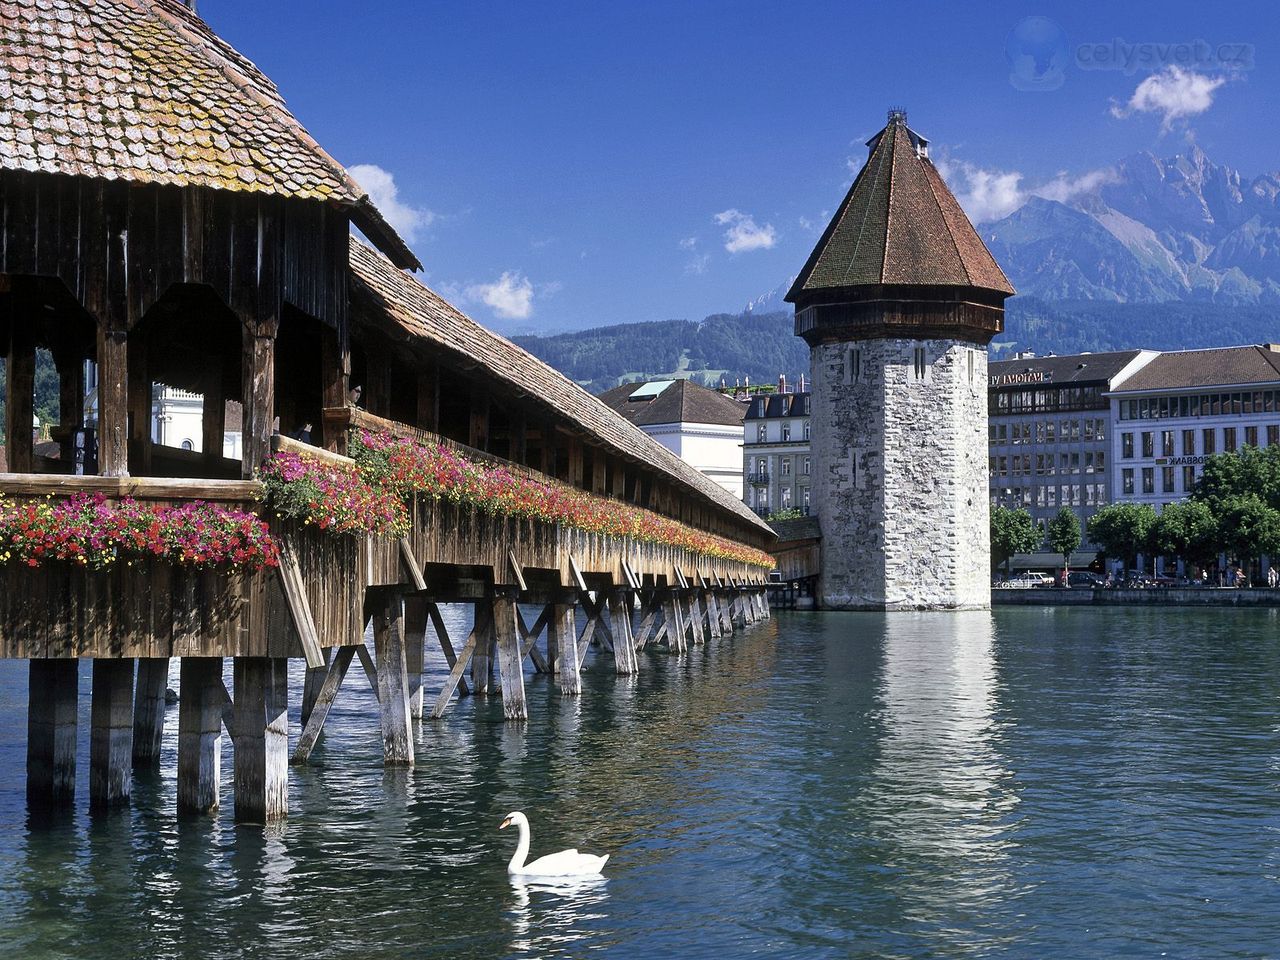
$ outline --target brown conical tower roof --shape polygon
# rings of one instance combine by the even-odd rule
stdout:
[[[867,143],[870,153],[865,164],[786,297],[792,303],[807,299],[821,291],[888,285],[970,287],[1012,296],[1012,287],[928,157],[928,142],[907,126],[905,113],[894,109],[885,128]]]

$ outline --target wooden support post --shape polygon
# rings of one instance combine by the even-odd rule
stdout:
[[[714,589],[706,586],[707,582],[703,581],[702,595],[707,614],[708,632],[710,639],[719,639],[722,634],[722,626]]]
[[[438,719],[442,717],[454,692],[462,682],[462,677],[469,662],[473,658],[479,639],[490,632],[492,611],[485,604],[477,604],[475,621],[472,629],[460,652],[444,685],[437,698],[430,714],[430,719]],[[442,629],[442,625],[437,622],[437,630]]]
[[[34,813],[70,803],[74,798],[75,789],[78,704],[78,661],[73,659],[34,659],[29,661],[27,774],[26,791],[29,805]]]
[[[344,646],[336,649],[316,696],[310,715],[304,723],[302,732],[298,740],[291,762],[295,764],[302,764],[306,763],[322,732],[325,721],[356,652],[357,648],[353,646]]]
[[[502,688],[504,719],[524,721],[528,717],[525,696],[521,644],[516,622],[516,590],[500,588],[493,600],[493,627]]]
[[[554,609],[549,624],[549,645],[554,646],[556,657],[554,664],[558,673],[560,691],[563,696],[576,696],[581,694],[581,685],[576,630],[575,606],[571,603],[558,603],[553,605]]]
[[[655,602],[652,591],[644,591],[640,594],[642,598],[641,621],[634,635],[634,645],[636,650],[642,650],[650,641],[657,618],[661,612],[659,604]]]
[[[221,357],[211,356],[204,359],[202,422],[202,452],[207,463],[211,464],[216,463],[222,457],[225,437],[225,392]]]
[[[474,695],[487,696],[489,692],[492,668],[493,630],[492,626],[491,609],[482,609],[491,607],[490,602],[477,602],[473,622],[475,626],[476,640],[471,660],[471,688]]]
[[[390,594],[372,619],[377,670],[377,692],[379,698],[385,765],[412,765],[414,761],[414,748],[410,725],[409,694],[406,659],[404,600],[401,594]]]
[[[242,455],[242,477],[248,479],[253,477],[255,471],[270,454],[274,415],[274,337],[261,334],[246,323],[243,338],[243,369],[242,406],[243,410]]]
[[[615,589],[609,593],[608,604],[616,672],[620,675],[630,675],[638,672],[639,667],[631,623],[631,593],[624,589]]]
[[[425,644],[428,616],[426,599],[421,597],[409,597],[404,600],[405,618],[405,653],[408,687],[409,715],[411,719],[420,720],[423,714],[423,674],[425,663]]]
[[[320,331],[321,361],[321,400],[323,408],[341,408],[348,404],[350,354],[344,339],[341,334],[326,327]],[[344,430],[335,430],[329,425],[317,423],[316,426],[321,428],[323,446],[332,452],[345,453],[346,445],[346,434]]]
[[[134,699],[134,720],[132,762],[134,769],[155,769],[159,767],[166,708],[166,695],[169,666],[169,658],[139,658]]]
[[[74,432],[84,426],[85,378],[85,365],[83,357],[75,352],[62,351],[55,354],[55,362],[59,377],[59,417],[62,436],[60,443],[60,458],[70,472],[74,472]]]
[[[128,803],[130,798],[132,755],[134,663],[132,658],[95,659],[93,663],[90,752],[90,807],[96,811]]]
[[[667,591],[663,602],[664,622],[669,652],[680,654],[687,651],[680,599],[676,589],[672,588]]]
[[[690,619],[690,623],[692,630],[692,644],[701,645],[705,642],[704,623],[704,616],[700,600],[700,592],[696,589],[690,589],[688,596]]]
[[[528,628],[517,603],[516,610],[517,625],[520,633],[522,659],[527,656],[533,660],[536,672],[542,674],[551,674],[553,669],[548,659],[541,654],[536,644],[539,635],[546,626],[553,608],[549,605],[543,609],[532,628]]]
[[[221,773],[221,743],[226,692],[222,679],[223,661],[221,657],[182,657],[180,663],[180,686],[177,775],[177,804],[179,814],[205,814],[218,808]]]
[[[320,652],[325,665],[317,667],[308,667],[304,674],[303,695],[300,719],[301,724],[305,728],[315,708],[316,703],[325,680],[328,675],[332,658],[330,648],[322,648]]]
[[[287,770],[288,762],[287,660],[280,658],[254,657],[235,657],[233,666],[234,692],[232,733],[234,748],[234,815],[237,822],[264,823],[283,818],[288,814]]]
[[[427,611],[436,634],[443,653],[451,670],[456,666],[457,658],[453,646],[437,604],[433,603],[427,603]],[[458,684],[458,689],[461,696],[469,696],[469,688],[465,677],[459,677]]]
[[[152,382],[149,375],[146,340],[136,332],[129,337],[127,345],[128,362],[127,377],[127,415],[131,448],[136,458],[131,453],[130,462],[131,473],[136,476],[146,476],[151,473],[152,443],[152,417],[153,409]]]
[[[105,476],[128,476],[127,431],[127,374],[128,356],[126,335],[122,330],[105,329],[100,323],[97,342],[98,388],[98,452],[99,474]]]
[[[19,317],[15,311],[11,319],[10,339],[7,351],[6,374],[6,418],[7,470],[11,472],[31,473],[34,465],[33,436],[35,356],[35,344],[32,334],[32,318]]]

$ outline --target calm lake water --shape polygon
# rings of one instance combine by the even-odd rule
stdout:
[[[279,829],[237,827],[231,822],[230,743],[224,737],[224,809],[216,819],[175,820],[176,707],[170,709],[164,773],[135,785],[131,810],[97,819],[86,815],[88,674],[82,674],[80,783],[76,813],[58,827],[29,826],[24,800],[25,664],[0,662],[0,955],[36,958],[231,957],[860,957],[1280,957],[1280,619],[1273,611],[1029,609],[958,615],[787,614],[681,659],[646,653],[639,679],[617,679],[605,662],[588,670],[580,700],[562,700],[544,678],[529,681],[531,721],[523,729],[503,724],[498,699],[462,701],[444,721],[417,729],[418,767],[384,773],[374,700],[358,669],[350,673],[311,765],[291,772],[291,818]],[[533,855],[569,846],[611,854],[606,880],[564,890],[511,886],[504,868],[516,838],[495,826],[513,808],[533,821]]]

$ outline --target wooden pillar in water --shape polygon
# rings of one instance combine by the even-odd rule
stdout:
[[[525,695],[520,636],[516,621],[516,588],[498,588],[493,601],[493,630],[501,680],[504,718],[508,720],[525,721],[528,717]]]
[[[233,666],[234,690],[232,733],[234,751],[235,819],[239,822],[264,823],[288,816],[287,778],[288,762],[287,660],[283,658],[253,657],[235,657]]]
[[[223,661],[221,657],[182,657],[180,661],[177,782],[177,805],[179,814],[205,814],[219,807],[219,789],[221,774],[221,747],[223,716],[226,694],[222,679]]]
[[[377,672],[377,692],[379,700],[385,765],[412,765],[414,761],[414,748],[409,719],[409,694],[406,659],[404,601],[403,594],[389,594],[380,605],[373,618],[373,631]]]
[[[558,677],[560,691],[563,696],[576,696],[581,694],[581,685],[577,647],[575,606],[571,603],[555,603],[548,627],[549,635],[549,646],[553,646],[557,653],[554,664]]]
[[[100,810],[127,804],[130,798],[132,758],[134,662],[132,658],[107,659],[101,658],[93,660],[90,753],[90,808]]]
[[[428,617],[427,600],[422,597],[409,597],[404,600],[405,610],[406,667],[408,686],[409,715],[411,719],[421,719],[423,715],[424,694],[423,687],[423,672],[425,664],[425,649]]]
[[[719,639],[722,635],[722,626],[714,589],[704,589],[702,593],[707,613],[709,635],[711,639]]]
[[[684,620],[682,613],[682,604],[677,588],[669,588],[664,599],[664,617],[666,621],[666,633],[669,651],[675,653],[683,653],[687,651]]]
[[[329,665],[333,654],[331,648],[321,648],[321,654],[324,661],[324,666],[305,669],[300,717],[300,722],[304,729],[311,716],[329,670]]]
[[[630,675],[638,672],[639,666],[631,620],[631,595],[626,589],[615,589],[609,593],[608,604],[610,623],[613,641],[616,674],[623,675]]]
[[[688,592],[689,600],[690,619],[692,630],[691,640],[694,645],[703,645],[705,638],[703,622],[704,619],[699,590],[693,588]]]
[[[472,677],[471,688],[473,695],[488,696],[492,671],[493,627],[492,618],[485,613],[482,602],[476,602],[475,607],[474,620],[477,630],[476,643],[471,662]]]
[[[34,659],[29,662],[29,696],[26,794],[29,804],[35,811],[65,805],[74,799],[75,788],[78,703],[78,661],[73,659]]]
[[[134,706],[132,761],[133,769],[155,769],[159,767],[166,708],[166,695],[169,666],[169,658],[138,658]]]

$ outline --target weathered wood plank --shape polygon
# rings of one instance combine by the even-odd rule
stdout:
[[[90,807],[98,810],[128,804],[130,798],[132,755],[134,662],[129,658],[119,659],[95,659],[93,663],[90,751]]]
[[[321,686],[310,714],[304,725],[291,760],[292,764],[305,764],[313,751],[323,730],[326,719],[357,650],[355,646],[343,646],[336,649]]]
[[[70,803],[75,794],[78,705],[78,661],[73,659],[32,659],[29,665],[29,695],[26,793],[29,806],[35,812]]]
[[[234,746],[235,819],[239,822],[264,823],[286,817],[288,812],[287,772],[288,762],[287,660],[280,658],[256,657],[236,657],[234,663],[234,692],[232,734]]]
[[[134,705],[134,723],[132,753],[132,764],[134,769],[155,769],[159,767],[166,708],[166,696],[169,662],[168,657],[144,657],[138,659]]]
[[[528,716],[525,696],[520,637],[517,631],[516,621],[517,611],[513,597],[499,594],[493,599],[493,621],[502,690],[504,716],[506,720],[526,720]]]
[[[384,764],[412,766],[414,762],[414,748],[409,719],[408,686],[405,646],[404,599],[398,593],[389,596],[373,618],[373,629],[377,666],[377,684],[384,752]]]
[[[219,791],[221,776],[221,741],[226,694],[222,679],[223,659],[219,657],[183,657],[180,664],[180,685],[177,784],[177,801],[179,814],[205,814],[219,807]]]

